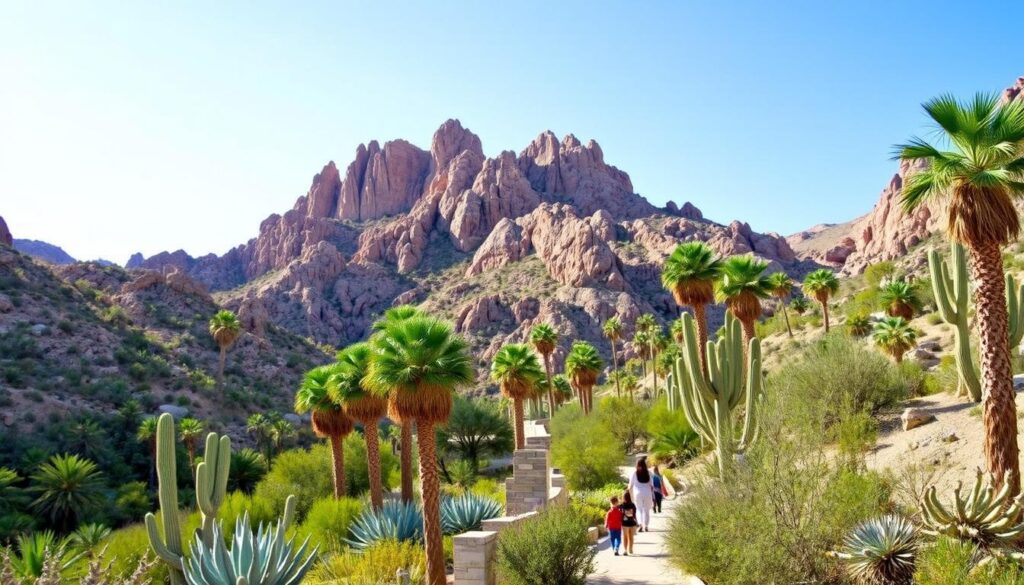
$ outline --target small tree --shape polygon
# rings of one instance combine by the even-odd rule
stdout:
[[[828,302],[832,295],[838,292],[839,286],[838,280],[833,272],[827,269],[818,269],[808,274],[804,281],[803,286],[804,292],[813,296],[821,305],[823,314],[825,331],[827,333],[830,328],[830,324]]]
[[[220,310],[210,319],[209,326],[209,332],[219,347],[220,351],[217,381],[218,387],[222,387],[226,358],[226,353],[228,349],[237,339],[241,333],[241,324],[237,317],[232,311],[226,310]]]

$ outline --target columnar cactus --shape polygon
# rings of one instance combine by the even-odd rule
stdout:
[[[168,565],[172,585],[184,585],[185,581],[182,566],[183,551],[181,531],[178,519],[178,504],[175,427],[173,417],[165,412],[158,420],[156,443],[156,463],[161,516],[159,525],[156,517],[153,513],[146,514],[145,521],[151,545],[156,555]],[[204,459],[196,468],[196,501],[202,517],[202,525],[198,536],[209,546],[213,543],[215,521],[218,510],[225,497],[230,466],[231,450],[229,437],[209,432],[206,441]]]
[[[692,316],[683,314],[684,346],[683,358],[676,359],[673,370],[673,381],[686,417],[703,441],[715,447],[720,473],[723,477],[734,455],[743,453],[756,439],[758,432],[758,413],[763,394],[760,344],[757,338],[751,338],[745,361],[740,323],[735,319],[727,318],[724,333],[718,340],[707,344],[707,375],[702,370],[696,328]],[[734,428],[733,411],[742,404],[744,408],[742,429],[738,436]]]
[[[982,392],[977,368],[973,359],[970,338],[969,309],[969,276],[965,248],[954,241],[951,245],[950,263],[948,267],[936,250],[930,250],[928,257],[933,290],[940,315],[945,321],[955,327],[955,357],[958,373],[958,396],[966,396],[977,403],[982,399]],[[1006,274],[1006,290],[1009,318],[1009,340],[1011,348],[1018,347],[1024,334],[1024,286],[1018,285],[1012,276]]]

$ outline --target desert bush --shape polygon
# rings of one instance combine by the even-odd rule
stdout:
[[[506,503],[505,484],[490,478],[478,478],[474,483],[467,491],[468,492],[478,496],[492,498],[504,507]]]
[[[662,398],[653,405],[647,417],[646,432],[649,441],[648,450],[651,456],[651,463],[670,463],[678,466],[699,453],[700,446],[699,437],[690,425],[681,409],[670,410],[667,405],[667,399]]]
[[[295,449],[282,452],[274,460],[270,472],[258,482],[254,491],[254,496],[269,503],[276,514],[284,509],[285,499],[293,493],[296,497],[296,519],[302,521],[315,502],[333,494],[331,479],[330,455],[328,447],[319,443],[309,450]]]
[[[573,414],[579,411],[578,407],[565,407],[558,412],[554,418],[552,429],[557,431],[557,435],[553,433],[551,452],[553,464],[562,471],[570,488],[575,490],[592,489],[600,487],[619,478],[618,466],[622,463],[625,455],[620,442],[597,416],[577,417]],[[568,414],[560,420],[563,411]],[[572,420],[572,424],[564,424],[568,420]]]
[[[596,410],[596,414],[605,427],[619,442],[621,452],[626,453],[634,451],[637,441],[646,438],[646,422],[648,409],[644,405],[628,398],[620,398],[609,396],[600,401]]]
[[[305,521],[296,529],[300,540],[309,537],[312,546],[318,546],[322,552],[343,550],[351,525],[362,512],[364,507],[363,503],[359,500],[351,498],[344,498],[336,500],[332,497],[328,497],[315,502],[306,516]]]
[[[351,433],[344,442],[346,485],[347,495],[352,496],[358,496],[368,491],[369,486],[368,463],[366,453],[366,444],[363,435],[359,433]],[[398,460],[389,447],[382,444],[380,450],[380,463],[382,482],[386,490],[396,486],[395,480],[399,472],[399,464]]]
[[[546,509],[537,516],[501,533],[499,537],[497,556],[498,569],[503,582],[513,585],[583,585],[587,576],[594,570],[593,560],[595,553],[587,538],[587,522],[568,507],[561,506]]]
[[[218,512],[217,518],[222,521],[226,533],[231,534],[234,529],[234,520],[248,511],[253,524],[276,522],[278,515],[268,500],[255,496],[251,496],[241,491],[234,491],[227,494]]]
[[[943,536],[930,546],[924,547],[918,555],[914,583],[921,585],[1024,585],[1024,567],[1019,563],[1010,559],[991,559],[982,566],[977,566],[987,557],[973,543]]]
[[[304,581],[310,585],[376,585],[394,582],[395,576],[398,570],[409,570],[412,585],[423,584],[426,562],[422,545],[410,542],[383,541],[359,553],[347,551],[329,556],[317,565]]]

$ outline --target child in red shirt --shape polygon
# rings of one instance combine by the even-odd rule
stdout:
[[[622,528],[622,511],[619,505],[619,499],[613,496],[610,500],[611,506],[606,514],[605,525],[609,533],[610,543],[615,556],[619,556],[619,548],[621,544]]]

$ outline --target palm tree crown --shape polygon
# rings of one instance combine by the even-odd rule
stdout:
[[[565,366],[566,372],[577,386],[592,386],[596,383],[598,375],[603,367],[603,361],[597,351],[591,344],[581,341],[575,341],[566,359]]]
[[[421,315],[419,309],[412,305],[405,304],[392,307],[386,310],[381,318],[372,325],[373,331],[382,331],[390,323],[403,320],[415,316]]]
[[[916,332],[903,317],[887,317],[875,325],[872,336],[875,343],[893,357],[897,362],[901,361],[904,353],[913,347],[917,336]]]
[[[297,414],[311,413],[313,431],[320,437],[333,437],[350,433],[353,428],[353,422],[343,411],[340,404],[333,399],[330,391],[332,387],[337,385],[336,377],[340,374],[341,367],[337,363],[328,365],[316,367],[307,372],[303,379],[295,396],[294,403],[294,408]]]
[[[34,484],[31,489],[38,494],[31,506],[35,511],[45,516],[56,525],[67,531],[75,525],[82,515],[99,507],[104,501],[102,474],[95,463],[72,454],[52,456],[48,462],[41,465],[31,477]]]
[[[224,347],[230,346],[239,336],[241,329],[241,325],[236,315],[231,310],[220,310],[209,320],[209,332],[219,346]]]
[[[491,370],[491,378],[500,385],[503,394],[514,399],[522,399],[531,395],[534,388],[544,376],[535,352],[524,344],[509,344],[502,347],[494,357]]]
[[[908,320],[912,318],[915,312],[923,309],[916,284],[902,280],[895,280],[886,284],[881,288],[880,299],[886,310],[890,316],[898,316]]]
[[[803,290],[816,298],[820,302],[827,302],[830,296],[838,292],[839,286],[839,282],[835,275],[831,270],[825,269],[818,269],[808,274],[803,283]]]
[[[768,289],[772,296],[782,299],[790,295],[794,287],[794,281],[784,272],[779,271],[768,276],[767,281]]]
[[[714,283],[719,274],[721,263],[711,248],[703,242],[687,242],[678,246],[666,260],[661,277],[662,285],[672,293],[678,304],[687,306],[704,305],[714,302]]]
[[[328,388],[328,394],[333,401],[341,406],[347,415],[364,424],[374,423],[386,414],[386,400],[366,389],[363,384],[370,362],[372,351],[368,343],[362,342],[348,346],[337,353],[337,366]]]
[[[558,334],[550,324],[542,323],[532,327],[530,335],[530,343],[543,355],[549,354],[554,351],[558,341]]]
[[[602,332],[605,337],[614,343],[620,340],[622,335],[623,329],[620,319],[616,316],[612,316],[603,323],[602,328]]]
[[[727,259],[721,264],[721,279],[718,285],[718,295],[733,315],[742,322],[747,323],[757,319],[761,314],[761,308],[760,299],[768,297],[771,289],[768,278],[763,275],[769,263],[751,256],[746,256],[734,256]]]

